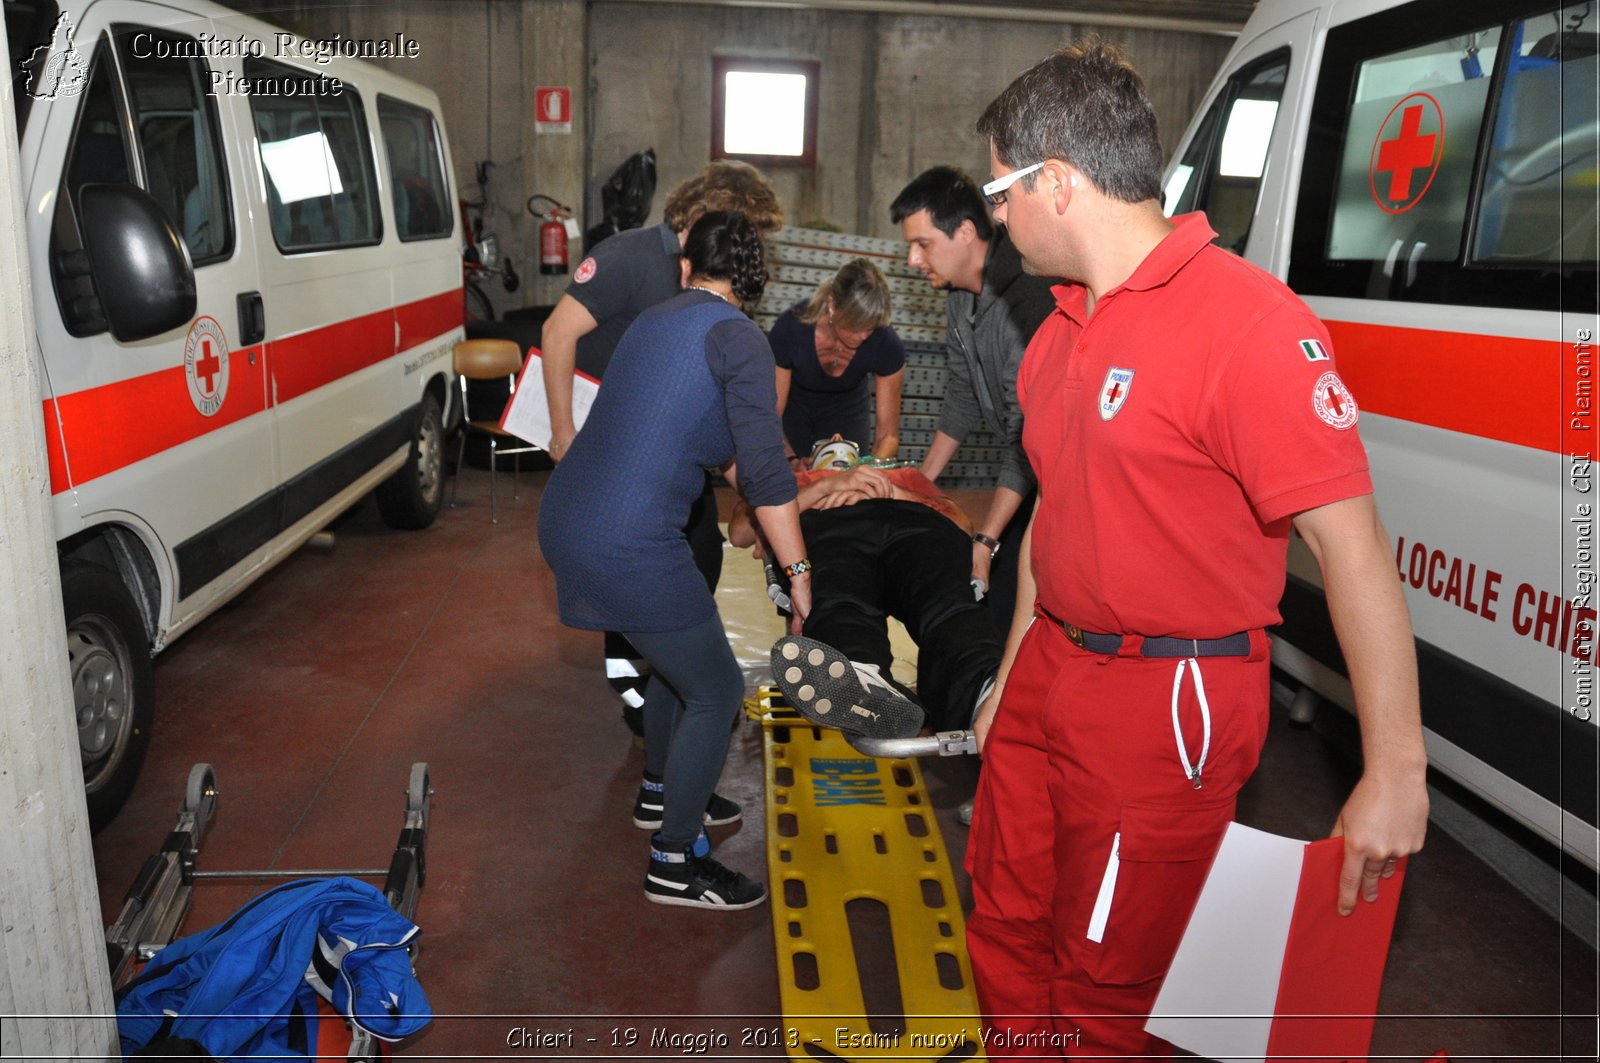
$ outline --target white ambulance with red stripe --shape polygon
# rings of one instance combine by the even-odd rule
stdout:
[[[1284,278],[1329,325],[1337,372],[1355,398],[1376,488],[1416,630],[1428,750],[1434,767],[1593,869],[1597,862],[1595,633],[1596,601],[1595,350],[1599,328],[1596,263],[1600,216],[1599,11],[1594,4],[1471,0],[1263,0],[1248,23],[1175,155],[1165,186],[1168,213],[1204,209],[1225,246]],[[1273,662],[1304,689],[1351,708],[1350,694],[1313,561],[1296,543]]]
[[[43,410],[82,756],[92,818],[103,822],[126,797],[148,742],[153,713],[150,658],[370,491],[390,524],[419,529],[432,521],[442,498],[442,439],[450,410],[453,342],[462,335],[461,235],[446,138],[435,94],[353,54],[402,56],[416,41],[310,41],[209,3],[134,0],[5,0],[4,9],[15,74],[32,287],[44,387]]]

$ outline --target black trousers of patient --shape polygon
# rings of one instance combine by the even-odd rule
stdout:
[[[971,539],[959,527],[930,507],[914,502],[874,499],[835,509],[811,510],[801,514],[802,531],[814,569],[812,580],[813,603],[804,634],[830,644],[854,661],[879,665],[884,678],[890,679],[891,652],[886,619],[892,616],[904,625],[919,649],[916,699],[924,708],[930,730],[955,730],[969,728],[980,690],[997,669],[1004,648],[993,623],[971,588]]]

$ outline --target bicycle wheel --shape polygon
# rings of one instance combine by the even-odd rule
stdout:
[[[465,310],[467,322],[482,321],[495,321],[496,317],[493,305],[486,293],[475,283],[471,281],[467,281],[464,286],[465,290]]]

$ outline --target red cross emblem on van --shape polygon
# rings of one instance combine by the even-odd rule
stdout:
[[[1444,126],[1441,109],[1437,101],[1428,93],[1414,93],[1405,97],[1390,110],[1379,130],[1373,146],[1369,166],[1369,178],[1372,197],[1381,209],[1390,214],[1404,213],[1421,201],[1431,185],[1443,156]]]

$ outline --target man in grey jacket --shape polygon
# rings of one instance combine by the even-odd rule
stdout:
[[[988,585],[990,615],[1003,637],[1008,632],[1015,593],[1019,546],[1032,509],[1035,480],[1021,445],[1022,417],[1017,400],[1017,372],[1029,339],[1056,305],[1048,280],[1024,274],[1019,256],[1003,228],[992,223],[979,188],[968,176],[953,167],[941,166],[927,170],[906,186],[891,204],[891,215],[909,244],[908,261],[937,290],[947,291],[947,389],[935,436],[920,469],[929,480],[936,480],[971,431],[985,421],[1006,445],[992,500],[973,537],[973,577]]]

